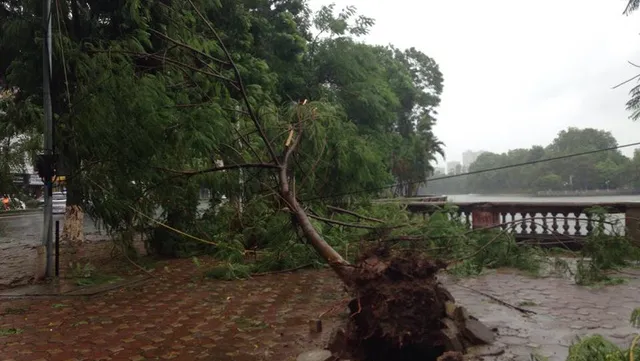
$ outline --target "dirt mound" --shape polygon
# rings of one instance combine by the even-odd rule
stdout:
[[[435,361],[447,351],[464,352],[465,344],[478,343],[469,341],[470,337],[465,337],[459,326],[463,327],[466,313],[463,309],[456,309],[452,295],[438,282],[437,272],[446,267],[446,263],[408,251],[392,253],[388,248],[378,247],[364,253],[356,264],[353,286],[355,298],[349,303],[350,315],[345,337],[347,349],[345,354],[355,359],[366,361],[381,361],[385,360],[404,361]],[[455,318],[455,314],[463,316]]]

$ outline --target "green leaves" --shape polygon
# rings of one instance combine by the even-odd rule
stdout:
[[[165,225],[205,239],[230,239],[227,257],[242,257],[242,247],[265,247],[264,239],[279,238],[289,245],[298,240],[293,232],[279,230],[291,220],[272,211],[283,206],[273,192],[273,170],[248,169],[181,177],[180,171],[209,168],[221,160],[225,165],[266,162],[267,147],[257,133],[229,60],[207,23],[186,2],[148,2],[137,0],[98,3],[83,1],[60,4],[54,33],[53,86],[57,152],[62,154],[69,171],[69,203],[83,203],[89,214],[102,220],[109,231],[121,233],[158,227],[147,218],[160,212]],[[291,128],[303,123],[302,139],[291,163],[298,198],[316,200],[304,203],[315,208],[326,202],[340,203],[361,202],[395,181],[423,180],[431,168],[430,163],[442,147],[431,130],[442,87],[442,76],[434,60],[413,48],[406,51],[358,43],[352,39],[367,34],[374,22],[351,6],[334,15],[334,6],[325,7],[314,17],[303,0],[193,0],[196,6],[216,29],[241,76],[250,106],[257,113],[271,145],[280,155]],[[41,72],[32,71],[41,65],[41,45],[29,40],[18,48],[10,41],[40,31],[39,4],[29,2],[24,14],[14,9],[3,13],[0,41],[0,67],[10,85],[21,91],[14,103],[15,132],[35,132],[40,121]],[[209,243],[202,244],[175,231],[160,232],[153,233],[158,251],[179,255],[216,248]],[[219,213],[210,210],[203,221],[198,210],[200,187],[212,190],[210,202]],[[310,35],[312,22],[328,39]],[[311,103],[304,107],[292,105],[305,98]],[[223,194],[230,203],[219,209]]]
[[[320,10],[314,16],[313,23],[318,30],[320,35],[327,32],[330,37],[335,36],[342,36],[349,35],[357,37],[367,35],[371,27],[375,24],[375,20],[371,18],[361,15],[356,17],[357,11],[356,6],[348,6],[343,9],[335,17],[335,2],[327,6],[322,6]]]
[[[442,76],[436,63],[429,57],[413,48],[403,52],[392,47],[379,47],[358,43],[348,38],[326,39],[316,44],[312,63],[316,68],[316,79],[322,85],[317,91],[329,100],[334,101],[341,105],[349,119],[357,125],[360,134],[372,135],[370,140],[378,142],[378,147],[387,151],[386,166],[391,169],[396,180],[403,183],[411,184],[402,191],[404,195],[414,195],[419,183],[425,181],[432,168],[431,164],[436,154],[442,153],[442,143],[438,141],[432,131],[434,109],[439,103],[439,96],[442,91]],[[319,12],[318,17],[326,17],[330,7]]]

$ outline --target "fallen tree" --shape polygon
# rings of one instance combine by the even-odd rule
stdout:
[[[305,100],[292,106],[293,119],[289,122],[283,147],[279,152],[274,146],[274,139],[270,139],[251,103],[238,69],[216,30],[191,0],[188,0],[194,11],[218,42],[235,77],[234,86],[239,92],[244,104],[243,110],[253,124],[266,150],[269,161],[258,163],[248,163],[231,166],[218,166],[203,170],[172,172],[188,176],[234,169],[275,169],[274,177],[277,182],[277,195],[286,211],[292,215],[292,223],[298,227],[307,242],[332,269],[354,297],[349,306],[351,311],[345,352],[365,360],[434,360],[446,351],[463,352],[468,345],[492,341],[492,333],[475,319],[468,316],[462,308],[456,306],[453,297],[438,281],[436,273],[448,264],[418,253],[396,252],[386,245],[367,249],[353,265],[325,241],[312,222],[312,218],[323,218],[308,213],[296,195],[293,159],[305,135],[305,130],[308,125],[318,121],[314,105]],[[479,328],[486,332],[478,332]]]
[[[195,201],[184,207],[174,198],[197,198],[197,181],[203,175],[216,174],[227,178],[232,192],[222,193],[229,196],[229,206],[222,211],[230,211],[227,233],[218,237],[224,240],[198,240],[220,252],[228,252],[229,257],[221,257],[228,261],[232,275],[253,273],[257,270],[234,266],[250,252],[264,250],[260,234],[244,235],[246,228],[261,227],[251,212],[270,208],[271,212],[262,218],[276,218],[297,231],[302,240],[292,244],[307,251],[307,244],[333,269],[352,295],[349,322],[345,329],[342,348],[334,348],[337,354],[350,354],[365,360],[388,359],[434,359],[446,351],[449,358],[459,357],[469,345],[491,341],[493,333],[460,307],[437,279],[438,271],[444,268],[475,274],[485,267],[512,266],[519,262],[534,271],[537,253],[527,253],[499,231],[471,238],[447,220],[446,225],[451,232],[432,236],[436,226],[432,219],[418,227],[407,219],[389,222],[390,215],[368,214],[354,210],[349,202],[335,203],[328,207],[320,202],[311,203],[308,191],[300,197],[304,190],[312,188],[315,199],[327,194],[308,185],[319,163],[339,163],[338,156],[350,148],[358,150],[354,137],[342,137],[331,154],[325,153],[325,146],[333,141],[328,134],[315,131],[333,120],[324,112],[318,112],[319,103],[303,101],[291,105],[279,113],[273,108],[259,114],[260,94],[250,97],[234,60],[242,57],[228,52],[216,30],[192,2],[188,2],[190,15],[197,15],[213,37],[216,46],[193,47],[184,43],[179,34],[145,28],[154,36],[154,52],[138,50],[131,56],[137,60],[152,58],[169,74],[187,73],[183,80],[177,76],[171,86],[202,90],[192,76],[208,76],[228,85],[226,89],[233,99],[224,104],[204,94],[195,97],[198,101],[207,100],[212,108],[228,106],[238,123],[224,129],[219,123],[215,125],[220,141],[200,152],[189,152],[183,157],[161,157],[162,152],[148,154],[150,174],[134,173],[143,180],[121,186],[122,197],[111,197],[116,203],[122,199],[146,199],[153,188],[163,183],[155,175],[169,175],[168,180],[180,179],[158,193],[166,193],[159,203],[168,212],[163,230],[170,236],[196,231],[190,238],[206,238],[218,232],[199,232],[192,215],[196,212]],[[335,240],[345,234],[320,227],[320,223],[339,229],[362,229],[360,249],[354,249],[352,241],[339,246]],[[172,139],[174,129],[182,127],[193,117],[208,118],[195,112],[173,123],[173,112],[167,127],[149,127],[149,131],[162,128],[162,139]],[[202,103],[176,96],[177,100],[161,98],[181,109],[198,109]],[[114,211],[112,221],[127,231],[132,221]],[[128,203],[118,207],[134,215],[151,210]],[[324,167],[325,183],[341,184],[330,167]],[[355,128],[345,116],[332,135]],[[414,164],[400,161],[396,171],[411,171]],[[194,127],[193,133],[182,133],[184,139],[199,138],[201,129]],[[251,197],[243,197],[245,181],[252,185]],[[312,164],[302,176],[301,158]],[[193,62],[189,62],[180,52],[193,53]],[[395,215],[408,218],[407,213],[395,209]],[[274,257],[279,270],[283,269],[280,258]],[[420,158],[423,154],[411,148],[413,156]],[[176,143],[188,149],[189,141]],[[215,164],[212,168],[199,169],[205,164]],[[413,251],[402,250],[414,243]],[[207,113],[221,119],[220,113]],[[369,172],[368,179],[380,173]],[[162,150],[173,154],[174,148]],[[195,169],[178,169],[190,165]],[[205,88],[214,88],[211,81]],[[113,194],[108,188],[103,194]]]

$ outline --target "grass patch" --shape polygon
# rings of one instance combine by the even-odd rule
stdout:
[[[636,328],[640,328],[640,308],[637,308],[632,311],[629,322],[630,322],[631,325]]]
[[[250,331],[259,330],[264,329],[269,327],[265,322],[242,317],[240,317],[234,320],[239,332]]]
[[[640,349],[638,344],[640,341],[640,334],[637,334],[632,343],[629,349],[620,348],[617,345],[600,335],[594,335],[580,339],[569,348],[569,354],[566,361],[640,361]],[[631,325],[636,328],[640,326],[640,308],[637,308],[631,313],[630,320]]]
[[[569,355],[566,361],[640,361],[640,352],[636,352],[633,358],[630,358],[630,350],[621,349],[611,341],[607,340],[601,335],[595,335],[583,338],[569,348]]]
[[[121,276],[107,274],[98,272],[96,268],[90,263],[83,264],[76,264],[72,269],[72,277],[74,281],[77,286],[89,286],[115,283],[123,280]]]
[[[18,328],[0,328],[0,337],[2,336],[6,336],[17,335],[23,333],[23,330]]]

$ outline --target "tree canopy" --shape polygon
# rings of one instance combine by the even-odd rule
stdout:
[[[84,0],[52,2],[53,44],[52,86],[56,152],[61,156],[60,172],[67,176],[67,205],[102,220],[111,231],[125,233],[161,206],[164,221],[171,227],[194,230],[199,217],[198,206],[202,188],[211,190],[206,199],[217,207],[225,196],[246,213],[259,212],[259,202],[278,203],[271,174],[259,168],[210,172],[202,169],[260,162],[273,151],[261,142],[249,112],[255,111],[264,126],[263,133],[275,143],[286,141],[287,131],[297,116],[293,104],[307,99],[314,102],[317,120],[306,127],[307,134],[295,158],[296,195],[310,206],[320,197],[324,203],[342,204],[377,195],[367,189],[382,189],[398,182],[422,183],[431,172],[434,156],[442,151],[442,144],[432,132],[443,86],[443,76],[435,60],[415,48],[404,49],[366,44],[359,40],[375,24],[373,19],[358,14],[352,6],[339,11],[328,5],[313,15],[304,0],[219,0],[168,1],[148,2],[133,0],[107,2]],[[0,68],[4,87],[16,93],[3,99],[3,119],[9,119],[12,129],[0,129],[2,141],[15,134],[37,134],[41,133],[42,75],[42,53],[42,8],[40,1],[0,1]],[[416,194],[417,185],[398,189],[404,196]],[[241,216],[232,226],[243,229]],[[236,69],[243,82],[234,82]],[[217,35],[213,37],[208,24],[212,24]],[[32,153],[42,147],[31,143]]]
[[[430,181],[427,189],[434,192],[451,193],[523,193],[539,191],[583,190],[637,188],[640,184],[640,178],[637,173],[638,151],[632,159],[623,155],[619,149],[573,157],[525,165],[499,170],[464,176],[458,178]],[[610,132],[591,128],[579,128],[571,127],[558,133],[557,137],[546,147],[536,146],[526,149],[514,149],[502,154],[487,152],[482,154],[468,168],[471,173],[484,170],[523,164],[536,161],[617,147],[618,143]]]

